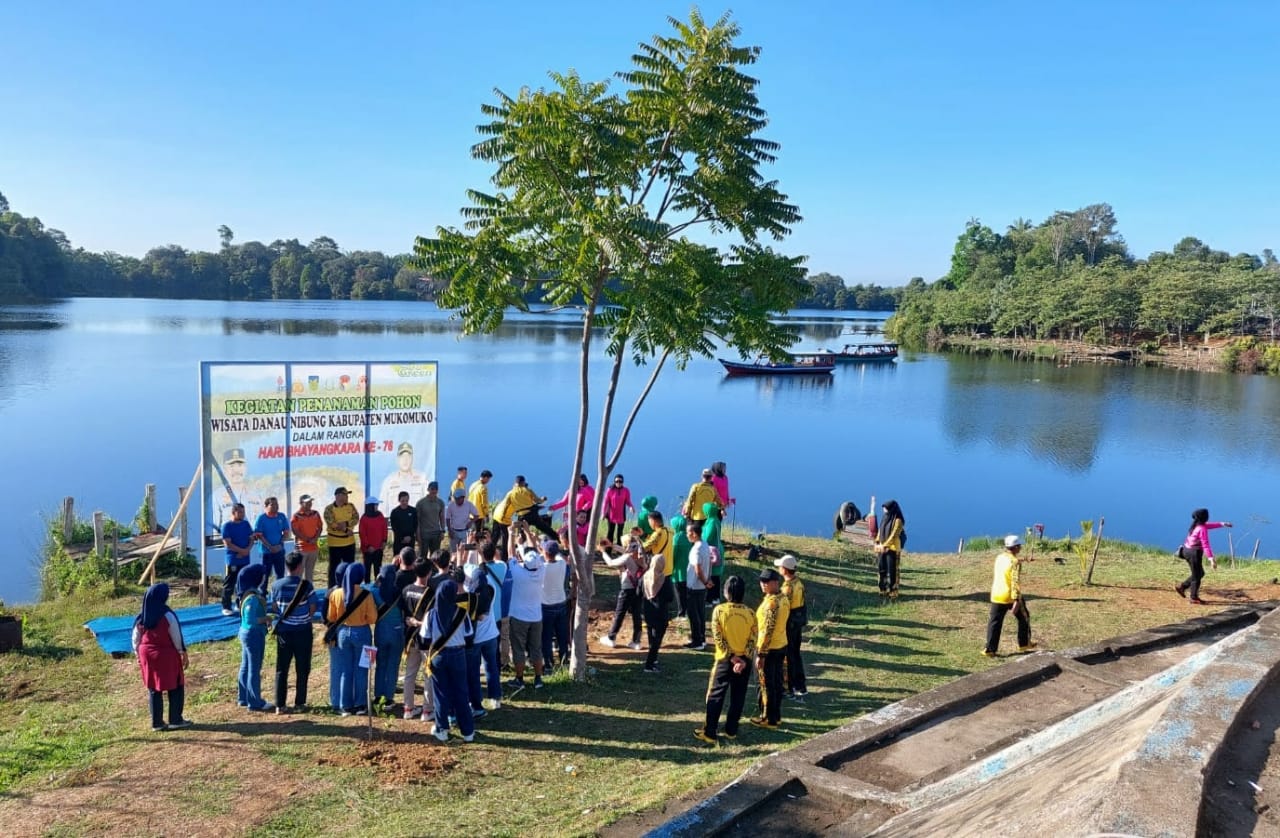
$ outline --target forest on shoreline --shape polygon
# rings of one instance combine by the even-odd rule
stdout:
[[[236,243],[233,231],[224,225],[217,230],[221,246],[217,252],[193,251],[173,244],[153,248],[140,258],[110,252],[100,253],[74,247],[62,231],[44,226],[40,219],[12,212],[6,199],[0,193],[0,301],[69,297],[137,297],[179,299],[245,300],[347,299],[364,300],[433,300],[444,285],[410,265],[411,253],[389,255],[375,251],[343,251],[334,239],[323,235],[304,245],[299,239]],[[842,277],[820,272],[808,278],[814,292],[799,304],[803,308],[882,311],[895,309],[905,289],[860,284],[847,287]]]
[[[958,341],[993,340],[1073,341],[1102,346],[1132,347],[1155,354],[1164,346],[1227,340],[1223,366],[1239,371],[1280,373],[1280,261],[1269,248],[1258,255],[1215,250],[1195,237],[1184,237],[1169,251],[1155,251],[1142,260],[1130,254],[1109,204],[1095,204],[1073,211],[1058,211],[1039,224],[1018,218],[1001,233],[972,218],[956,241],[949,272],[934,283],[909,286],[898,310],[885,327],[890,337],[909,347],[939,349]]]

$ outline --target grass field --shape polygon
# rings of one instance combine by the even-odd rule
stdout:
[[[324,710],[283,717],[249,713],[234,704],[240,651],[236,641],[193,646],[188,681],[189,731],[152,734],[135,660],[105,657],[80,625],[96,615],[136,612],[140,598],[80,595],[28,609],[24,651],[0,656],[0,818],[7,834],[216,834],[272,833],[334,835],[370,826],[387,835],[551,835],[592,833],[619,818],[730,780],[761,757],[832,729],[868,711],[1001,661],[980,657],[993,551],[906,555],[902,598],[888,602],[877,595],[871,560],[833,541],[770,535],[768,546],[797,554],[811,603],[806,663],[811,691],[805,703],[784,703],[782,730],[762,731],[745,725],[737,743],[711,748],[691,739],[700,716],[712,655],[677,648],[686,638],[684,620],[672,623],[658,676],[641,673],[642,652],[598,647],[592,634],[590,682],[574,683],[557,673],[540,692],[528,689],[480,722],[477,742],[437,744],[425,723],[377,718],[371,743],[364,719],[338,717]],[[1170,557],[1104,544],[1091,588],[1080,584],[1076,558],[1044,550],[1024,573],[1035,637],[1043,648],[1066,648],[1239,603],[1280,597],[1279,564],[1245,562],[1210,573],[1203,595],[1209,604],[1197,609],[1171,591],[1186,567]],[[310,685],[313,707],[327,699],[327,662],[319,643]],[[616,577],[600,568],[598,583],[603,608],[616,590]],[[755,576],[738,551],[730,551],[730,571]],[[269,644],[263,682],[269,693],[275,655]],[[758,603],[758,587],[751,581],[747,603]],[[1002,649],[1013,648],[1011,624]]]

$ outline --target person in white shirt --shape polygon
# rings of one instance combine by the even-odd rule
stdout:
[[[569,657],[568,587],[570,578],[570,566],[560,554],[559,543],[546,538],[542,543],[542,552],[544,559],[541,606],[542,634],[542,645],[541,649],[545,671],[553,668],[558,660],[553,655],[553,641],[560,664],[567,664]]]
[[[532,657],[536,688],[542,688],[543,663],[541,655],[542,641],[542,579],[544,562],[534,546],[527,522],[521,520],[511,526],[509,532],[509,548],[508,573],[512,579],[512,590],[509,613],[509,632],[515,677],[505,685],[519,691],[525,686],[524,677],[527,658]]]
[[[690,630],[690,641],[685,647],[698,651],[705,649],[705,637],[706,619],[705,612],[706,592],[710,582],[711,565],[710,560],[710,548],[701,538],[701,524],[690,523],[686,530],[691,546],[689,551],[686,578],[687,589],[686,608]]]
[[[474,625],[473,645],[467,649],[468,669],[468,690],[474,717],[479,718],[487,714],[483,706],[480,672],[483,663],[489,696],[495,709],[500,707],[502,695],[501,675],[498,660],[499,631],[494,614],[500,605],[500,583],[495,584],[495,577],[480,564],[466,564],[464,588],[467,594],[467,608]]]
[[[453,490],[453,501],[445,506],[444,518],[450,541],[450,548],[455,554],[461,552],[464,545],[468,543],[468,535],[472,523],[480,517],[476,506],[467,499],[467,494],[465,488],[458,488]]]

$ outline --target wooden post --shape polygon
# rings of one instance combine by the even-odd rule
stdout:
[[[139,585],[150,575],[152,585],[155,580],[155,566],[159,557],[164,551],[164,547],[171,536],[179,518],[185,513],[186,506],[195,489],[195,485],[201,474],[201,465],[198,464],[183,499],[182,505],[160,541],[156,544],[156,549],[147,566],[138,580]],[[148,489],[154,498],[154,484],[148,484]]]
[[[100,556],[105,556],[104,527],[104,515],[102,511],[94,511],[93,516],[94,544],[94,552]]]
[[[185,555],[188,550],[189,537],[188,524],[188,515],[185,502],[186,489],[179,487],[179,498],[180,508],[182,511],[179,517],[179,535],[180,549],[181,553]]]
[[[1228,531],[1228,536],[1229,556],[1231,561],[1231,565],[1234,570],[1235,566],[1235,557],[1232,532]]]
[[[964,548],[964,540],[962,537],[959,541],[957,549],[957,555],[962,555]]]
[[[74,497],[65,497],[63,501],[62,516],[63,543],[69,546],[72,542],[74,527]]]
[[[157,516],[156,509],[156,485],[150,483],[145,485],[144,502],[146,513],[146,519],[145,524],[147,533],[153,533],[156,529]]]
[[[1103,533],[1105,518],[1100,516],[1094,547],[1085,582],[1086,586],[1091,585],[1092,574],[1094,570]]]
[[[119,549],[119,531],[118,526],[113,529],[112,538],[113,545],[112,550],[113,593],[118,592]]]

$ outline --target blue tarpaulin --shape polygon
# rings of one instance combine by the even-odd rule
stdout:
[[[198,643],[229,639],[237,635],[240,625],[240,613],[223,617],[221,605],[215,604],[174,609],[180,620],[184,639],[188,646]],[[132,631],[136,614],[95,618],[84,625],[93,633],[103,651],[111,655],[132,654]],[[315,595],[322,602],[326,591],[320,588]],[[317,622],[320,614],[318,610]]]

